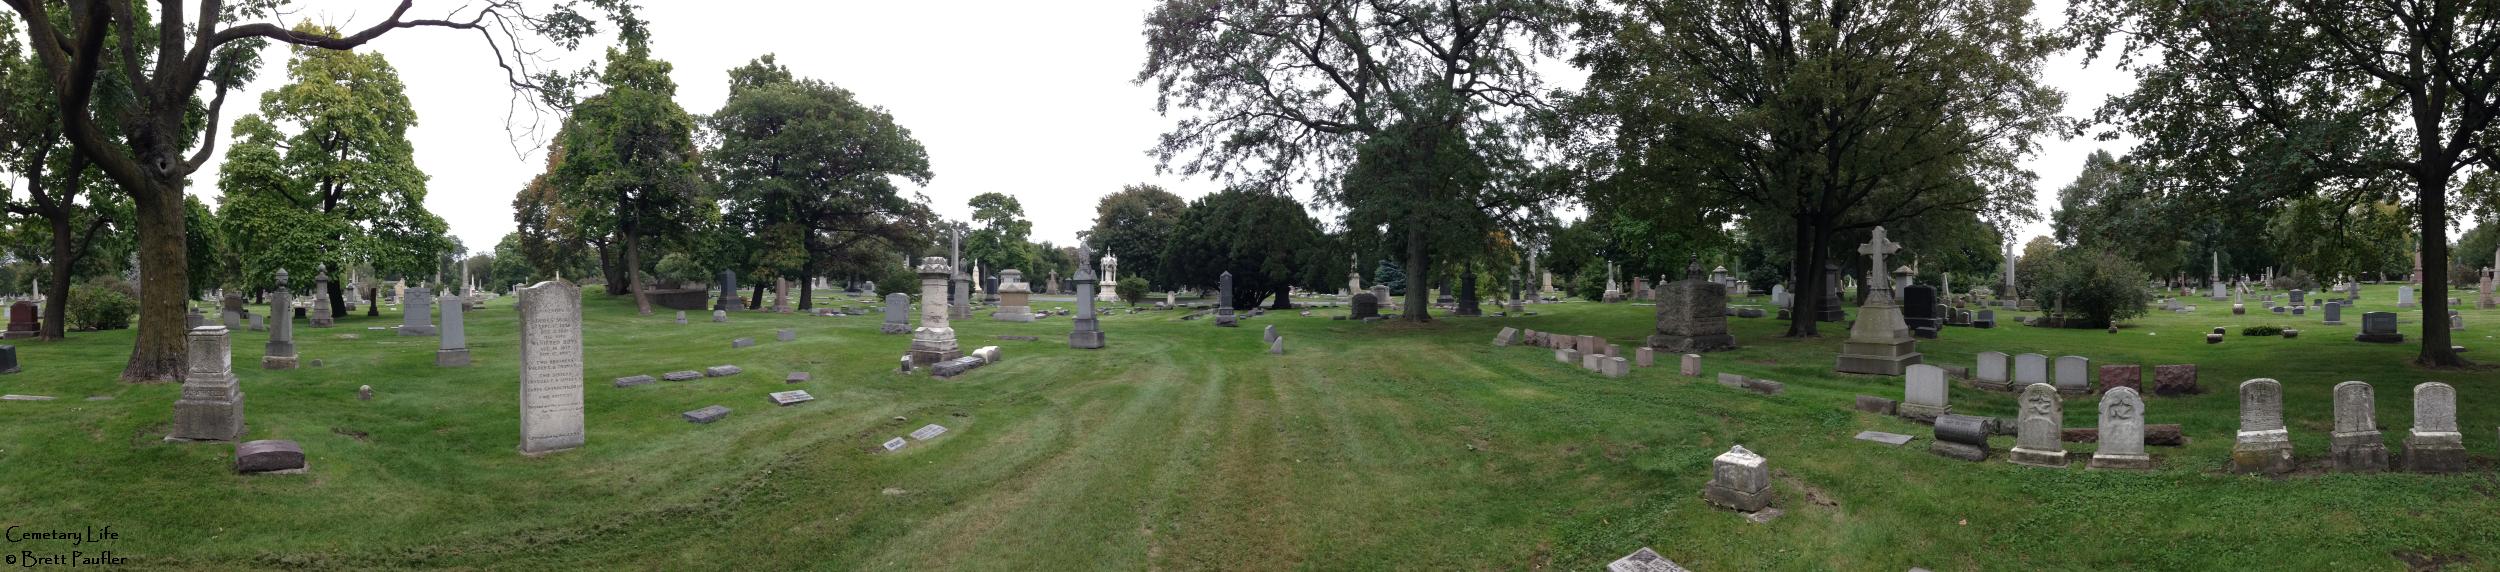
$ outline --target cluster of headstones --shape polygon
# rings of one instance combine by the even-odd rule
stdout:
[[[2278,381],[2259,377],[2240,384],[2241,421],[2232,453],[2232,471],[2243,473],[2280,474],[2294,471],[2293,449],[2281,411],[2282,390]],[[2454,388],[2441,382],[2426,382],[2413,387],[2413,426],[2404,441],[2399,468],[2410,472],[2443,473],[2464,470],[2467,462],[2461,431],[2456,419],[2456,396]],[[2330,436],[2330,463],[2337,472],[2376,472],[2390,469],[2388,455],[2375,420],[2375,400],[2370,384],[2349,380],[2334,387],[2334,428]]]
[[[1598,336],[1577,336],[1527,330],[1523,334],[1519,329],[1504,327],[1494,338],[1495,347],[1505,347],[1522,340],[1528,345],[1553,350],[1556,361],[1568,364],[1576,364],[1591,371],[1618,378],[1627,376],[1635,364],[1632,359],[1623,355],[1620,346],[1608,343]],[[1654,358],[1654,349],[1646,347],[1636,348],[1639,366],[1646,367],[1652,365]]]
[[[2054,381],[2050,376],[2050,360],[2043,354],[2027,353],[2013,356],[2012,374],[2008,377],[2007,354],[1991,351],[1978,354],[1975,385],[1983,389],[2002,391],[2019,391],[2036,384],[2050,384],[2056,392],[2072,395],[2079,395],[2091,392],[2091,366],[2089,358],[2078,356],[2064,356],[2056,359]]]
[[[2099,445],[2088,465],[2095,468],[2130,469],[2150,469],[2154,463],[2146,449],[2145,403],[2133,387],[2116,387],[2103,393],[2099,403],[2099,421],[2095,439]],[[2063,398],[2053,386],[2042,384],[2026,386],[2019,401],[2016,428],[2016,445],[2009,453],[2011,463],[2047,467],[2064,467],[2070,464],[2064,447]],[[1995,432],[1995,419],[1948,413],[1935,417],[1931,453],[1969,461],[1983,461],[1988,455],[1987,436]]]

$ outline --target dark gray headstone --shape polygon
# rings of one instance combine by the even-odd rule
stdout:
[[[14,345],[0,345],[0,374],[14,374],[20,371],[17,349]]]
[[[2401,343],[2404,339],[2404,335],[2398,331],[2397,316],[2394,312],[2368,312],[2363,315],[2361,332],[2355,336],[2356,341],[2372,343]]]
[[[299,445],[293,441],[281,440],[256,440],[242,443],[236,446],[235,469],[237,473],[259,473],[300,470],[306,468],[306,457]]]

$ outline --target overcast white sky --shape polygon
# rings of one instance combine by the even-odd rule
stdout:
[[[924,191],[940,215],[965,220],[970,196],[995,190],[1018,197],[1034,225],[1034,240],[1068,244],[1092,223],[1097,198],[1132,183],[1156,183],[1188,199],[1218,190],[1216,183],[1158,174],[1146,151],[1171,122],[1154,111],[1152,89],[1131,83],[1145,56],[1141,27],[1152,0],[1049,2],[994,0],[927,2],[868,0],[644,2],[659,57],[674,63],[679,103],[691,113],[708,114],[725,101],[725,71],[768,52],[802,76],[823,79],[855,92],[862,102],[885,107],[928,148],[934,177]],[[510,93],[483,42],[469,32],[415,29],[392,32],[367,47],[385,54],[401,73],[421,122],[410,133],[419,166],[431,176],[426,203],[473,252],[484,252],[514,227],[509,203],[519,188],[544,168],[539,152],[518,153],[505,128]],[[2051,61],[2044,71],[2048,81],[2068,94],[2068,114],[2081,116],[2113,90],[2132,86],[2131,76],[2106,68],[2085,70],[2072,55]],[[2037,200],[2044,215],[2092,149],[2116,145],[2082,139],[2043,142],[2046,150],[2029,163],[2040,178]],[[307,2],[296,17],[355,29],[383,17],[394,1]],[[228,120],[258,109],[259,95],[286,83],[283,49],[271,49],[258,81],[229,101]],[[220,158],[194,177],[194,191],[213,197]],[[2034,18],[2053,26],[2062,20],[2063,0],[2047,0]],[[460,4],[420,1],[413,14],[431,17]],[[2023,238],[2048,232],[2044,221],[2024,227]],[[1576,74],[1548,82],[1576,88]],[[584,57],[597,57],[597,47],[586,46]]]

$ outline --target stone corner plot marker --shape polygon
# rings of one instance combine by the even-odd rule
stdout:
[[[584,380],[580,288],[560,279],[517,290],[516,310],[520,315],[520,352],[521,453],[535,455],[582,447],[586,440],[583,398]]]

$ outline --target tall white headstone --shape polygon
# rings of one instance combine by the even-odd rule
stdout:
[[[585,443],[582,323],[579,288],[559,279],[519,290],[515,307],[520,315],[520,350],[521,452],[533,455],[578,448]]]

